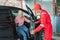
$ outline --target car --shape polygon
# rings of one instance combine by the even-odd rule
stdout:
[[[14,15],[12,11],[14,11],[18,10],[16,11],[21,10],[26,13],[27,13],[29,12],[20,8],[9,6],[0,6],[0,40],[17,40],[17,38],[16,34],[17,36],[16,32],[16,28],[15,21],[14,20],[16,16]]]
[[[12,6],[0,6],[0,40],[17,40],[18,38],[20,38],[20,40],[23,40],[23,37],[21,35],[17,35],[17,32],[16,32],[16,24],[15,24],[14,20],[16,16],[15,14],[18,13],[18,10],[20,10],[23,11],[25,14],[28,14],[24,16],[31,20],[31,23],[29,24],[25,22],[24,25],[26,25],[28,28],[29,29],[30,38],[28,38],[28,40],[30,39],[30,40],[37,40],[39,37],[41,38],[40,36],[41,36],[40,33],[36,35],[34,35],[33,36],[30,33],[31,30],[35,29],[37,27],[34,25],[34,21],[36,21],[37,20],[36,17],[34,15],[31,9],[26,5],[27,10],[25,10],[21,8],[13,7]],[[40,36],[37,38],[37,35],[40,35]],[[32,27],[32,26],[34,26]],[[27,16],[28,15],[28,16]],[[33,24],[33,25],[32,25]]]
[[[15,28],[14,17],[16,16],[14,16],[9,8],[10,7],[4,6],[0,6],[0,40],[17,40],[14,38],[15,34]]]

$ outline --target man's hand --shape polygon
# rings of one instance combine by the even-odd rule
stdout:
[[[35,34],[34,29],[33,31],[32,29],[31,34]]]
[[[39,22],[34,22],[34,24],[37,24]]]

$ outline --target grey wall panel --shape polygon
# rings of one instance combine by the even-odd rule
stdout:
[[[60,33],[60,16],[56,16],[56,33]]]

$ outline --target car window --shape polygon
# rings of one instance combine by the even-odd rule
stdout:
[[[10,10],[6,9],[0,9],[0,26],[6,26],[10,24],[13,20],[12,17],[12,13],[11,15]]]

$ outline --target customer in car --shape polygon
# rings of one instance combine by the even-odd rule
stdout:
[[[23,40],[27,40],[27,36],[26,33],[28,33],[28,29],[24,24],[23,26],[24,22],[24,21],[30,23],[30,19],[29,21],[25,16],[24,18],[23,14],[21,10],[18,11],[18,16],[16,16],[15,21],[15,23],[19,26],[17,28],[17,32],[18,32],[23,36]]]

